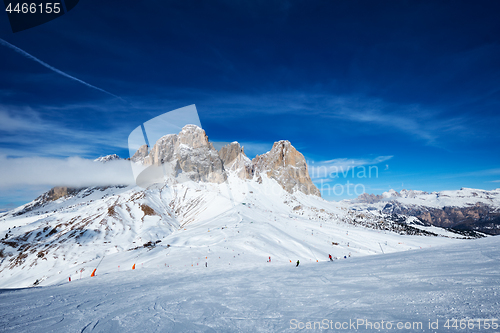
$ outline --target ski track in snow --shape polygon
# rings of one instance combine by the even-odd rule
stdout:
[[[295,319],[302,322],[328,320],[343,322],[365,318],[371,321],[422,322],[424,332],[453,332],[443,326],[447,319],[485,319],[500,318],[500,268],[498,249],[500,238],[490,237],[464,243],[374,256],[366,256],[331,262],[305,263],[296,268],[294,263],[286,264],[270,263],[257,267],[212,267],[196,266],[177,270],[164,267],[159,269],[147,268],[111,273],[57,285],[23,289],[4,289],[0,291],[0,331],[5,332],[285,332],[293,331],[289,321]],[[428,321],[440,320],[439,330],[427,330]],[[459,332],[476,332],[484,330],[465,329]],[[363,327],[356,330],[349,329],[341,331],[369,331]]]

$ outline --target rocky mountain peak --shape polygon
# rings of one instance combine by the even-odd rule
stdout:
[[[289,141],[283,140],[274,143],[270,151],[251,160],[245,155],[243,147],[237,142],[233,142],[223,147],[218,152],[209,140],[204,130],[195,125],[185,125],[178,134],[171,134],[161,137],[148,152],[148,148],[145,144],[132,156],[131,160],[136,163],[140,163],[146,166],[157,167],[154,177],[158,177],[158,170],[169,178],[180,180],[206,181],[220,183],[227,179],[227,171],[234,172],[240,179],[253,179],[254,175],[258,176],[262,173],[275,180],[288,192],[301,191],[305,193],[320,196],[320,192],[310,179],[306,162],[304,156],[293,147]]]
[[[158,171],[163,172],[166,177],[180,181],[190,180],[220,183],[225,181],[227,176],[224,170],[223,163],[219,156],[217,151],[209,141],[207,136],[204,130],[195,125],[185,125],[178,134],[169,134],[162,137],[156,142],[147,154],[147,146],[143,146],[131,157],[132,161],[141,163],[146,166],[155,167],[166,166],[160,170],[150,168],[151,177],[158,178]]]
[[[205,147],[213,150],[214,149],[213,145],[209,141],[208,137],[203,129],[195,125],[190,124],[183,127],[181,131],[178,135],[178,139],[180,144],[184,144],[191,148],[201,148]]]
[[[303,193],[321,196],[317,187],[313,184],[308,172],[308,167],[304,156],[294,148],[288,140],[282,140],[275,143],[270,151],[262,155],[257,155],[252,161],[253,166],[256,173],[265,173],[268,177],[276,180],[287,191],[291,193],[296,190],[302,191]]]
[[[224,146],[219,150],[219,155],[223,161],[225,165],[232,163],[238,156],[242,154],[242,155],[246,156],[244,152],[244,148],[240,146],[240,144],[239,143],[235,141]]]
[[[223,162],[226,170],[233,171],[237,172],[238,177],[244,179],[252,179],[253,175],[253,168],[252,163],[249,158],[245,155],[243,147],[237,142],[233,142],[221,148],[219,152],[219,155]]]
[[[139,163],[143,163],[145,158],[148,156],[148,145],[145,144],[140,147],[131,158],[130,158],[132,162]]]

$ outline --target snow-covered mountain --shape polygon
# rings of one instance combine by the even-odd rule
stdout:
[[[219,151],[215,150],[202,129],[188,124],[179,134],[165,136],[159,139],[152,148],[142,146],[131,159],[133,163],[146,168],[157,167],[164,173],[161,182],[152,184],[145,188],[137,186],[118,186],[75,189],[60,187],[51,190],[30,203],[0,215],[0,287],[20,287],[52,284],[90,275],[96,268],[100,274],[132,269],[136,266],[175,269],[202,265],[217,267],[260,266],[268,262],[288,264],[297,260],[313,263],[328,260],[329,253],[336,259],[402,251],[452,243],[480,234],[462,234],[420,223],[414,218],[378,210],[362,209],[353,204],[344,202],[336,203],[323,200],[309,178],[304,157],[287,141],[276,142],[270,151],[250,161],[238,143],[231,143]]]
[[[121,158],[116,154],[112,154],[110,155],[102,156],[94,160],[96,162],[100,162],[104,163],[115,160],[120,160]]]
[[[425,224],[465,231],[477,231],[494,235],[500,234],[500,189],[488,191],[477,189],[463,188],[455,191],[444,191],[428,193],[423,191],[403,190],[399,192],[391,190],[380,195],[363,194],[353,201],[353,208],[360,209],[379,210],[386,214],[397,214],[416,217],[421,222]]]

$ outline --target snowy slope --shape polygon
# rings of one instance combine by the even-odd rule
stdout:
[[[332,262],[305,262],[296,268],[294,264],[267,263],[258,265],[208,267],[200,266],[175,268],[162,266],[153,266],[98,275],[91,279],[75,280],[52,286],[0,291],[0,332],[227,332],[292,332],[296,331],[329,332],[400,332],[499,332],[490,325],[500,324],[500,270],[498,249],[500,245],[500,237],[489,237],[484,239],[461,241],[457,244],[367,257],[359,257]],[[469,320],[464,329],[445,328],[448,319]],[[314,325],[315,321],[321,323],[322,329],[297,329]],[[378,330],[365,325],[367,321],[384,329]],[[437,323],[437,328],[429,330],[429,322]],[[491,326],[488,330],[483,327],[485,323]],[[393,329],[387,329],[388,321]]]
[[[312,262],[327,260],[329,254],[338,258],[353,257],[410,250],[455,242],[455,238],[415,235],[419,229],[395,223],[379,212],[359,212],[351,210],[343,204],[328,202],[316,196],[300,192],[288,193],[274,180],[262,176],[262,183],[241,179],[234,174],[229,174],[228,182],[220,184],[198,182],[157,185],[145,190],[137,187],[116,187],[83,189],[75,195],[42,204],[28,204],[0,217],[0,235],[5,235],[0,242],[0,287],[20,287],[55,284],[81,275],[87,278],[96,267],[100,273],[128,270],[134,265],[144,267],[168,266],[175,268],[206,264],[212,266],[264,265],[270,255],[272,262],[284,264],[298,260]],[[433,232],[453,237],[461,236]]]

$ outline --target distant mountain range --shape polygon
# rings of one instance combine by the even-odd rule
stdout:
[[[416,217],[424,224],[464,231],[478,231],[486,234],[495,235],[500,234],[500,189],[490,191],[466,188],[455,191],[444,191],[428,193],[423,191],[403,190],[399,192],[392,190],[379,195],[363,194],[353,201],[353,208],[372,210],[376,209],[386,214],[410,216]]]

